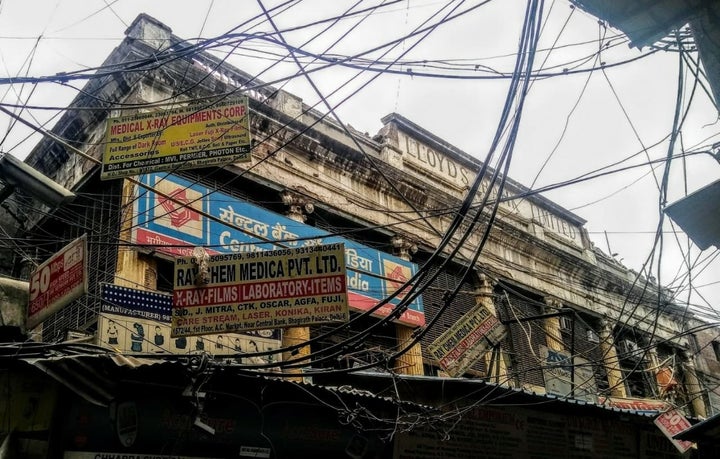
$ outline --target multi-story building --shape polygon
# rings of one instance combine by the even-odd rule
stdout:
[[[17,239],[5,247],[14,253],[13,276],[28,278],[31,270],[73,239],[87,235],[88,293],[45,320],[30,335],[36,341],[55,342],[83,333],[96,344],[127,354],[190,355],[205,351],[219,360],[269,373],[284,371],[323,383],[325,376],[353,368],[377,370],[429,385],[450,375],[562,399],[582,399],[592,404],[638,412],[659,412],[674,406],[688,415],[704,417],[720,410],[715,381],[718,375],[717,329],[703,325],[687,308],[673,302],[671,293],[627,268],[592,245],[581,218],[508,178],[501,195],[486,177],[479,190],[500,201],[495,220],[482,207],[470,206],[458,229],[466,228],[477,213],[481,229],[443,239],[483,163],[397,113],[383,117],[383,129],[373,137],[332,121],[294,95],[274,88],[204,52],[188,52],[167,26],[143,14],[128,29],[126,39],[104,63],[119,70],[92,78],[45,139],[30,154],[25,162],[77,194],[75,202],[53,210],[25,198],[8,201]],[[344,242],[351,322],[343,327],[331,322],[184,337],[170,337],[170,309],[175,257],[201,248],[210,253],[248,253],[269,248],[268,241],[277,247],[308,247],[321,242]],[[237,96],[248,96],[251,160],[213,167],[187,168],[115,179],[101,163],[112,133],[108,125],[121,116],[158,120],[182,107],[214,108]],[[463,354],[460,346],[480,308],[498,319],[494,341],[475,334],[485,345],[469,361],[453,364]],[[418,298],[397,309],[404,292],[383,308],[372,309],[419,272]],[[427,403],[438,395],[425,393],[414,400]],[[493,223],[484,243],[482,224]],[[484,246],[476,263],[473,255],[482,242]]]

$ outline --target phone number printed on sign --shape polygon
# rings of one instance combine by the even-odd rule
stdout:
[[[103,180],[136,175],[143,173],[219,165],[235,162],[251,162],[248,103],[246,96],[211,106],[189,106],[149,113],[142,113],[108,119],[105,147],[101,175]]]
[[[347,299],[346,273],[343,243],[250,253],[243,253],[209,256],[206,273],[201,272],[198,261],[192,257],[176,258],[174,282],[172,324],[171,336],[189,336],[203,334],[235,332],[246,330],[301,326],[318,323],[347,321],[349,317]]]
[[[671,409],[659,415],[654,421],[655,425],[659,428],[681,453],[684,453],[693,446],[693,443],[688,441],[674,439],[673,437],[683,431],[691,427],[690,422],[681,414],[676,409]]]
[[[30,278],[30,286],[28,312],[26,325],[28,329],[33,328],[48,317],[72,301],[87,293],[86,257],[87,251],[87,241],[85,235],[70,243],[33,271]]]

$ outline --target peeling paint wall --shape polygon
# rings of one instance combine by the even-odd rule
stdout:
[[[29,286],[28,282],[2,277],[0,277],[0,325],[5,326],[15,326],[25,330],[25,322],[29,297]]]

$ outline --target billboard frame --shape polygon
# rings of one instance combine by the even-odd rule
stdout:
[[[224,165],[230,163],[251,161],[251,143],[248,96],[236,96],[211,105],[196,104],[108,118],[105,136],[105,148],[102,156],[101,181],[127,177],[149,172],[157,172]]]

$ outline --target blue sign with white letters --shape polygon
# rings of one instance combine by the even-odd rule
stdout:
[[[140,176],[141,183],[153,188],[156,192],[140,188],[135,203],[135,217],[133,229],[133,242],[142,245],[155,245],[158,251],[175,255],[190,255],[194,246],[204,246],[209,253],[249,252],[335,243],[345,244],[349,306],[355,309],[366,311],[397,290],[417,271],[417,265],[348,239],[332,235],[317,228],[291,219],[177,176],[158,173]],[[397,321],[414,326],[422,326],[425,322],[422,300],[418,296]],[[387,316],[403,296],[403,292],[386,305],[374,313],[382,317]],[[212,215],[215,219],[208,218],[201,213]]]

